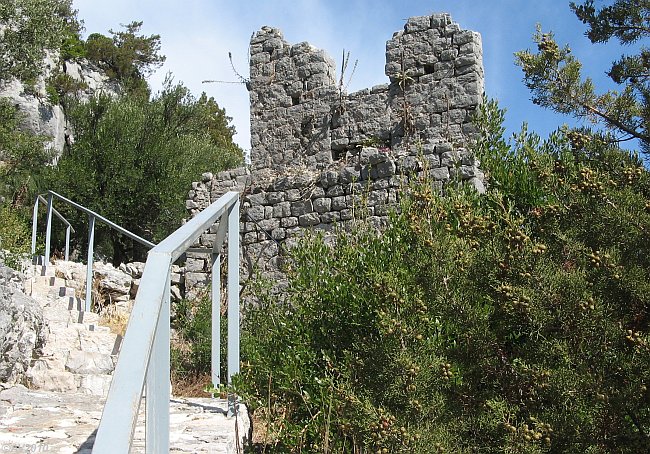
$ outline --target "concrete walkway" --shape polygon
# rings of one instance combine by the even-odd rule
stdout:
[[[104,400],[91,395],[34,390],[18,385],[0,390],[0,452],[22,453],[29,452],[64,453],[91,453],[97,427],[100,421]],[[242,452],[243,440],[248,438],[250,425],[245,407],[241,404],[238,418],[227,418],[227,401],[219,399],[199,398],[172,398],[170,402],[170,453],[203,453],[226,454]],[[143,402],[131,452],[144,453],[144,435],[145,427]]]

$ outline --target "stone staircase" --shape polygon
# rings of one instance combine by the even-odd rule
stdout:
[[[55,266],[44,266],[36,265],[31,283],[31,295],[42,306],[44,318],[48,321],[48,340],[43,350],[43,356],[35,361],[28,373],[28,379],[34,388],[47,391],[66,392],[76,392],[103,397],[107,395],[122,339],[120,335],[111,333],[110,328],[99,325],[99,318],[97,314],[84,311],[84,301],[75,295],[75,289],[65,286],[65,280],[55,276]]]
[[[76,296],[74,288],[65,287],[65,280],[56,276],[55,267],[35,265],[32,278],[25,283],[25,289],[41,306],[48,331],[41,357],[35,358],[27,374],[29,388],[21,385],[0,385],[0,451],[5,452],[38,452],[87,453],[91,451],[123,337],[111,332],[110,328],[100,325],[98,314],[84,311],[84,301]],[[245,440],[249,439],[250,421],[244,405],[240,405],[238,417],[227,417],[227,402],[219,399],[193,398],[170,398],[170,452],[215,453],[240,453]],[[132,452],[144,452],[144,402],[140,409],[139,423],[135,433]]]

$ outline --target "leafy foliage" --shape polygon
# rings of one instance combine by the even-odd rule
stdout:
[[[380,235],[370,228],[338,233],[334,243],[310,235],[287,255],[288,288],[281,296],[259,291],[260,301],[247,308],[244,319],[243,371],[237,385],[264,424],[265,448],[273,452],[474,452],[491,453],[590,452],[640,452],[649,445],[650,395],[648,391],[650,302],[650,177],[637,158],[594,138],[579,145],[568,132],[559,132],[543,143],[524,130],[512,145],[499,136],[501,113],[490,103],[483,114],[485,136],[477,148],[492,181],[487,195],[479,196],[469,189],[449,190],[446,198],[435,195],[426,181],[416,184],[385,232]]]
[[[222,140],[231,146],[222,148],[204,128],[206,122],[222,122],[222,127],[229,131],[226,122],[228,117],[210,115],[185,87],[168,81],[163,90],[150,101],[141,97],[126,95],[118,99],[102,97],[92,99],[87,103],[73,103],[69,109],[69,117],[77,136],[76,142],[65,152],[48,181],[53,189],[98,212],[131,231],[149,240],[158,241],[176,229],[185,213],[184,200],[187,189],[196,177],[207,170],[219,171],[242,163],[242,151],[226,138]],[[104,253],[112,255],[114,263],[143,257],[144,251],[113,232],[99,227],[96,238],[105,245]]]
[[[524,82],[533,94],[533,102],[561,113],[602,122],[610,129],[619,133],[618,140],[639,139],[645,152],[650,149],[650,135],[648,131],[650,82],[650,53],[645,47],[641,47],[638,54],[624,57],[614,63],[608,73],[614,82],[622,86],[620,91],[611,90],[598,94],[592,79],[583,77],[581,62],[572,55],[569,46],[561,48],[556,42],[552,33],[543,33],[539,27],[534,37],[538,50],[537,54],[527,50],[516,53],[517,63],[524,70]],[[580,4],[571,2],[570,6],[580,20],[589,26],[587,35],[592,42],[605,42],[615,37],[623,44],[629,44],[648,37],[650,33],[650,3],[644,0],[617,0],[597,11],[592,0],[588,0]]]
[[[0,81],[5,81],[15,77],[23,81],[33,80],[41,73],[46,51],[61,48],[65,41],[69,43],[77,39],[82,26],[76,17],[76,11],[72,9],[72,0],[3,0],[0,4],[0,22],[4,27],[1,32],[0,47]]]
[[[182,300],[175,307],[175,318],[172,324],[177,334],[177,342],[172,347],[172,367],[177,375],[181,378],[188,378],[209,375],[211,371],[212,333],[212,303],[207,290],[206,292],[191,300]],[[221,345],[221,376],[225,377],[227,373],[226,348],[227,343],[222,340]],[[221,316],[221,333],[227,333],[227,318]]]
[[[138,34],[143,23],[135,21],[127,25],[124,25],[125,31],[118,31],[108,30],[112,34],[112,38],[96,33],[91,34],[86,41],[86,56],[91,60],[99,64],[107,73],[109,77],[120,82],[127,92],[134,94],[139,93],[148,95],[148,88],[145,80],[148,75],[163,64],[166,57],[159,54],[160,50],[160,35],[143,36]]]
[[[45,138],[36,136],[19,130],[20,115],[9,101],[5,99],[0,99],[0,197],[15,208],[20,207],[31,202],[40,184],[46,165],[51,161],[51,154],[44,146]]]

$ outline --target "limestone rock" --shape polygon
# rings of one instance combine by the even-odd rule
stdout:
[[[15,383],[25,382],[25,375],[30,365],[32,358],[38,354],[44,344],[46,332],[41,309],[37,302],[23,293],[23,284],[20,274],[9,268],[0,265],[0,382]]]
[[[99,286],[101,291],[107,294],[113,299],[120,296],[129,295],[131,287],[131,283],[132,279],[130,275],[111,266],[100,262],[95,262],[93,271],[95,279],[99,279]]]

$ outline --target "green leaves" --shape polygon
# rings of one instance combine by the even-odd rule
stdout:
[[[138,34],[143,23],[135,21],[127,25],[123,25],[124,31],[110,31],[112,38],[107,37],[98,33],[94,33],[89,36],[85,45],[87,57],[101,66],[113,80],[117,80],[128,93],[148,96],[149,92],[145,80],[152,72],[162,66],[166,57],[160,54],[161,44],[159,35],[142,36]]]
[[[243,160],[241,150],[232,144],[231,136],[221,137],[222,142],[231,146],[222,148],[213,140],[216,135],[210,135],[204,126],[206,122],[214,120],[189,92],[186,87],[168,82],[162,91],[150,101],[138,96],[125,95],[115,99],[104,97],[93,98],[87,103],[70,102],[69,117],[76,134],[76,141],[60,160],[50,179],[53,188],[147,239],[158,241],[177,228],[185,214],[184,201],[191,184],[205,171],[215,172],[241,164]],[[100,227],[97,234],[116,262],[142,257],[145,252],[137,247],[112,236]],[[227,117],[220,117],[225,122]]]
[[[15,77],[22,81],[34,80],[41,72],[47,50],[57,51],[66,39],[73,35],[77,36],[81,26],[72,7],[72,0],[4,0],[0,5],[0,23],[7,27],[3,29],[0,41],[0,82]]]
[[[533,38],[539,48],[537,54],[527,50],[516,53],[516,63],[524,71],[524,82],[531,91],[533,103],[577,118],[590,120],[595,123],[601,122],[605,127],[616,134],[615,140],[639,139],[644,153],[650,148],[650,136],[648,132],[648,103],[650,90],[648,74],[650,63],[647,49],[641,47],[637,55],[625,56],[613,63],[608,73],[614,82],[623,86],[618,90],[609,90],[599,95],[592,80],[583,76],[581,63],[572,55],[568,46],[560,48],[555,41],[552,33],[542,33],[539,27]],[[650,30],[650,2],[634,0],[615,0],[612,5],[597,10],[593,1],[589,0],[581,4],[571,3],[571,8],[582,22],[590,26],[587,35],[592,42],[607,42],[614,36],[623,44],[629,44],[648,37]]]
[[[289,283],[281,295],[257,291],[260,303],[246,309],[242,350],[247,366],[242,372],[240,389],[272,432],[261,448],[276,452],[546,452],[636,452],[646,444],[650,421],[647,371],[650,367],[650,248],[650,176],[635,157],[583,132],[560,130],[544,141],[525,130],[508,142],[500,134],[503,113],[489,101],[479,116],[478,156],[489,177],[488,193],[480,197],[468,189],[447,187],[445,198],[433,194],[427,182],[414,186],[381,236],[368,227],[336,234],[335,241],[309,236],[286,255]],[[299,397],[309,395],[309,404]]]

